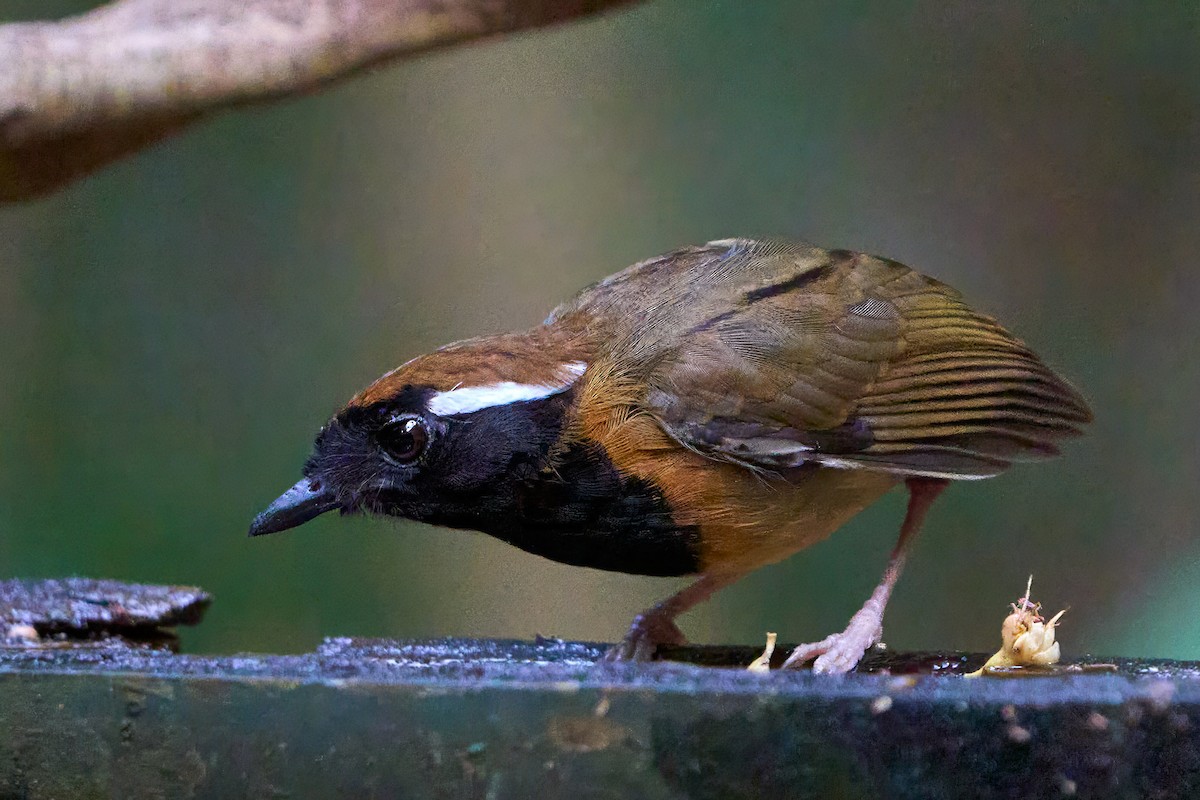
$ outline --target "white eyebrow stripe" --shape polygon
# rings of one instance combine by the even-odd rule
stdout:
[[[507,381],[486,385],[462,388],[435,394],[428,401],[428,411],[442,416],[475,412],[485,408],[532,400],[542,399],[564,391],[569,386],[537,384],[524,384]]]
[[[458,388],[434,394],[428,401],[428,411],[441,416],[470,413],[486,408],[546,398],[567,390],[583,374],[588,365],[584,362],[570,362],[561,366],[558,371],[561,380],[552,384],[526,384],[509,381],[503,381],[487,385]]]

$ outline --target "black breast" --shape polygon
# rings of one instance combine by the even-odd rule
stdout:
[[[670,507],[656,486],[641,479],[621,476],[598,445],[589,442],[574,444],[552,471],[528,475],[520,481],[514,514],[496,517],[479,528],[525,550],[563,563],[635,574],[669,576],[691,574],[699,571],[697,528],[675,524]]]
[[[533,553],[568,564],[638,574],[670,576],[699,572],[697,528],[677,525],[662,492],[649,482],[620,474],[599,444],[580,440],[563,447],[565,429],[574,412],[575,394],[573,387],[536,399],[506,403],[454,414],[438,415],[427,410],[433,387],[409,386],[390,399],[344,411],[322,431],[304,472],[307,477],[335,487],[345,509],[359,509],[451,527],[480,530]],[[383,455],[377,435],[382,425],[400,413],[425,419],[429,444],[419,461],[401,465]]]
[[[452,422],[442,464],[432,465],[424,503],[404,514],[439,525],[480,530],[532,553],[568,564],[635,574],[674,576],[699,572],[698,532],[694,527],[677,525],[662,492],[650,482],[621,475],[598,444],[578,441],[562,452],[555,452],[573,398],[568,391],[551,398],[478,411],[460,422]]]

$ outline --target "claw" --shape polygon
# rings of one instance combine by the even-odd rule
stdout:
[[[800,645],[795,648],[783,665],[784,669],[799,669],[814,659],[813,672],[820,674],[842,674],[852,670],[868,650],[882,639],[882,627],[879,623],[880,608],[870,602],[854,616],[845,630],[826,637],[818,642]]]
[[[852,624],[845,632],[833,634],[818,642],[800,645],[794,649],[782,666],[785,669],[799,669],[806,665],[809,661],[813,661],[812,672],[819,674],[841,674],[851,671],[870,648],[877,644],[880,638],[878,630],[869,636],[863,636],[861,630],[856,630]]]
[[[930,505],[947,484],[947,480],[920,479],[914,478],[907,481],[910,492],[908,511],[882,580],[865,604],[851,619],[846,629],[815,643],[801,645],[793,651],[782,667],[788,669],[798,669],[814,658],[813,671],[817,673],[840,674],[853,670],[869,648],[881,641],[883,615],[892,590],[902,570],[908,545],[917,532]]]
[[[686,637],[671,618],[648,612],[635,618],[628,632],[622,641],[610,647],[605,653],[602,660],[609,663],[630,661],[643,662],[652,660],[659,645],[679,645],[686,644]]]
[[[734,582],[744,573],[734,572],[711,575],[707,575],[636,617],[623,640],[606,651],[601,661],[606,662],[633,661],[647,661],[652,660],[659,645],[680,645],[688,643],[686,638],[675,623],[674,619],[721,588]]]

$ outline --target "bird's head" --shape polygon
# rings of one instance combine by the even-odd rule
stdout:
[[[542,461],[561,436],[575,386],[588,365],[570,348],[552,347],[527,335],[508,335],[457,343],[416,359],[388,373],[358,394],[320,430],[300,481],[273,502],[251,524],[250,535],[255,536],[291,529],[327,511],[363,511],[420,520],[447,522],[486,510],[486,501]]]

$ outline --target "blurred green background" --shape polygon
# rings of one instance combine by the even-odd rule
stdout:
[[[1000,621],[1032,571],[1038,600],[1070,609],[1061,634],[1065,651],[1200,658],[1200,347],[1196,321],[1200,302],[1200,5],[1193,3],[690,3],[677,0],[381,68],[321,94],[219,117],[46,200],[0,209],[0,574],[31,577],[73,574],[204,585],[218,597],[207,621],[184,639],[190,651],[305,651],[326,635],[551,635],[612,641],[637,611],[684,583],[559,566],[478,535],[386,520],[323,518],[286,535],[247,540],[248,520],[296,478],[317,427],[354,391],[390,367],[451,339],[529,326],[583,285],[667,248],[735,235],[787,235],[889,255],[949,282],[1005,322],[1086,392],[1098,416],[1093,431],[1058,461],[1022,467],[995,480],[955,486],[935,509],[888,612],[886,640],[894,647],[996,649]],[[768,629],[793,642],[840,630],[877,581],[904,510],[898,491],[823,544],[749,578],[682,620],[694,640],[759,643]],[[4,20],[66,14],[81,4],[32,0],[0,6]]]

